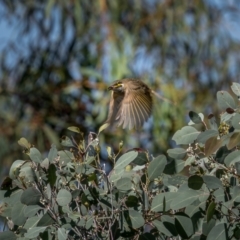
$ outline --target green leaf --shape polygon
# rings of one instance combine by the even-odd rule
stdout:
[[[133,210],[129,210],[128,213],[129,213],[129,217],[131,221],[131,227],[136,228],[134,229],[142,227],[144,225],[145,221],[141,213],[137,211]]]
[[[215,219],[211,219],[208,223],[205,221],[203,223],[202,227],[202,231],[205,236],[207,236],[211,230],[212,230],[216,223],[216,220]]]
[[[229,238],[228,234],[227,225],[225,223],[221,223],[217,225],[212,228],[212,229],[209,233],[207,237],[207,240],[217,239],[220,240],[228,240]]]
[[[161,193],[155,196],[152,201],[151,207],[151,211],[156,212],[162,212],[170,210],[170,203],[171,203],[173,199],[177,197],[177,193],[175,192],[167,192],[165,193]]]
[[[183,159],[186,155],[186,149],[182,148],[173,148],[175,149],[171,149],[167,150],[168,155],[172,158],[177,159]]]
[[[235,186],[233,189],[233,201],[236,202],[240,202],[240,187],[239,186]]]
[[[48,155],[48,159],[51,164],[54,160],[56,160],[57,156],[58,156],[58,152],[56,147],[53,143],[52,145]]]
[[[60,206],[64,206],[70,203],[72,199],[72,196],[70,192],[65,189],[61,189],[58,193],[57,195],[57,199],[56,199],[58,203]]]
[[[48,181],[51,187],[53,187],[55,184],[57,178],[56,173],[56,166],[54,164],[50,164],[48,171],[48,176],[47,174]]]
[[[137,207],[139,202],[138,198],[135,196],[129,195],[131,196],[128,196],[126,202],[125,200],[125,204],[128,206],[126,207]]]
[[[235,162],[239,162],[240,160],[240,151],[236,150],[237,151],[234,151],[227,155],[225,159],[224,158],[224,162],[228,168],[231,164],[232,166]]]
[[[27,189],[22,193],[21,198],[21,202],[26,205],[34,205],[39,204],[40,200],[40,199],[42,195],[36,188],[32,187],[31,187]]]
[[[128,152],[122,155],[117,161],[114,167],[114,169],[120,169],[124,168],[132,162],[138,155],[139,154],[135,151],[132,151]]]
[[[57,235],[59,240],[66,240],[68,237],[68,232],[67,234],[68,231],[66,229],[62,228],[58,228]]]
[[[234,129],[238,129],[239,131],[240,127],[240,114],[238,113],[236,113],[233,117],[231,121],[232,125],[234,128]]]
[[[41,227],[48,226],[52,225],[55,221],[54,220],[49,214],[48,212],[44,214],[38,222],[37,225],[37,227]]]
[[[27,140],[28,139],[22,138],[21,137],[19,141],[18,139],[18,144],[23,147],[27,149],[28,149],[32,146],[31,145]]]
[[[41,163],[43,159],[42,158],[41,154],[38,149],[34,148],[30,148],[30,155],[29,153],[30,158],[33,162],[40,163]]]
[[[185,214],[180,212],[175,214],[175,225],[178,232],[180,236],[184,239],[188,239],[194,232],[193,225],[191,219]]]
[[[4,232],[0,232],[0,239],[7,240],[16,240],[17,238],[17,236],[11,231],[2,231]]]
[[[185,161],[181,160],[175,160],[175,169],[176,173],[180,173],[183,169],[185,165]]]
[[[235,108],[237,107],[235,102],[232,96],[226,91],[218,91],[217,94],[217,99],[218,105],[220,109],[220,110],[224,110],[224,111],[228,108],[236,109]]]
[[[194,190],[199,190],[202,186],[204,182],[201,176],[195,175],[191,176],[190,176],[188,180],[188,187]]]
[[[225,200],[225,196],[224,189],[220,188],[218,189],[215,191],[214,191],[213,195],[214,195],[216,200],[219,202],[224,202]]]
[[[28,217],[29,218],[30,218],[36,215],[36,214],[39,210],[44,209],[40,206],[36,205],[32,205],[27,207],[24,209],[24,216]]]
[[[208,207],[207,212],[206,216],[207,214],[207,223],[211,220],[215,212],[215,209],[217,205],[215,202],[211,202]]]
[[[104,130],[110,126],[110,124],[108,123],[104,123],[104,124],[100,126],[98,133],[98,135]]]
[[[208,188],[211,189],[223,188],[222,182],[216,177],[214,176],[206,175],[202,177],[204,178],[203,179]]]
[[[156,178],[160,176],[164,169],[167,163],[166,157],[163,155],[159,155],[159,156],[152,160],[149,165],[147,170],[148,176],[148,177],[150,180],[154,180]]]
[[[65,136],[63,136],[60,141],[61,145],[67,147],[74,147],[74,145],[72,141],[69,137]]]
[[[14,204],[12,208],[11,217],[12,220],[15,225],[21,226],[25,223],[26,219],[26,217],[24,215],[24,210],[26,206],[23,204],[19,202],[15,204]]]
[[[81,133],[80,129],[78,127],[74,126],[71,126],[67,128],[69,130],[76,133]]]
[[[189,116],[192,122],[196,124],[202,123],[202,120],[200,116],[198,116],[200,115],[195,112],[191,111],[189,112]]]
[[[237,97],[240,97],[240,84],[236,82],[233,82],[231,86],[231,88],[234,93]]]
[[[145,152],[138,152],[138,155],[136,159],[134,159],[134,161],[132,163],[140,166],[145,165],[148,161],[147,153]]]
[[[174,135],[172,139],[177,143],[175,144],[190,144],[194,142],[197,138],[200,132],[195,129],[194,127],[190,126],[186,126],[179,130],[178,130]]]
[[[199,198],[200,194],[200,192],[199,191],[189,190],[185,190],[187,191],[179,192],[176,198],[174,199],[173,200],[170,205],[171,209],[176,210],[183,208],[191,204],[197,199]]]
[[[152,223],[158,230],[160,233],[164,233],[165,235],[169,237],[170,237],[174,235],[165,227],[164,223],[158,220],[154,220]],[[171,230],[172,229],[176,230],[175,231],[175,235],[174,236],[178,235],[177,234],[177,232],[174,225],[172,224]],[[170,222],[169,224],[171,224]]]
[[[9,175],[11,179],[16,179],[18,176],[20,172],[20,167],[26,162],[22,160],[16,160],[16,162],[15,160],[11,166],[11,167],[9,171]]]
[[[219,132],[216,130],[209,129],[205,131],[200,133],[198,136],[196,141],[200,143],[206,144],[205,143],[209,138],[213,137],[217,137],[219,136]]]
[[[127,178],[122,178],[118,180],[116,184],[117,189],[124,191],[130,190],[132,187],[132,183],[131,179]]]
[[[31,228],[27,231],[28,232],[23,235],[29,239],[33,239],[39,236],[40,233],[44,232],[47,227],[35,227]]]

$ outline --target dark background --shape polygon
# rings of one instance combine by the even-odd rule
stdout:
[[[102,160],[106,160],[106,147],[111,146],[116,150],[121,139],[124,143],[124,151],[133,147],[142,147],[154,154],[164,153],[172,145],[171,136],[188,122],[188,111],[202,112],[206,116],[211,113],[219,114],[216,104],[216,92],[220,90],[229,90],[232,81],[239,81],[240,67],[240,2],[236,0],[175,1],[171,0],[141,0],[118,1],[106,0],[82,1],[78,0],[60,1],[55,0],[15,1],[2,0],[0,4],[0,158],[1,164],[0,173],[2,177],[8,174],[8,168],[15,159],[28,159],[17,142],[23,136],[44,154],[54,142],[60,150],[59,138],[64,135],[70,136],[74,134],[65,129],[70,126],[78,126],[87,139],[89,131],[97,132],[107,117],[107,108],[110,97],[107,87],[115,80],[125,77],[140,77],[155,91],[177,103],[176,107],[155,98],[153,117],[144,126],[140,132],[118,129],[114,131],[105,130],[100,136],[100,144],[102,148]]]

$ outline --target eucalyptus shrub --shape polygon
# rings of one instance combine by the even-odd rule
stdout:
[[[235,95],[235,99],[226,91],[217,92],[217,99],[221,114],[217,120],[211,113],[207,118],[192,111],[188,114],[191,120],[188,125],[177,131],[172,138],[179,147],[167,150],[168,156],[161,155],[154,157],[145,150],[137,148],[122,154],[122,143],[119,144],[119,151],[115,153],[110,147],[107,148],[108,158],[113,164],[113,168],[108,175],[101,160],[100,154],[101,150],[98,134],[90,133],[87,141],[77,127],[68,128],[77,136],[71,137],[64,136],[60,141],[66,150],[57,150],[53,144],[46,158],[33,146],[26,139],[22,138],[18,141],[28,156],[27,160],[16,160],[12,165],[8,176],[2,184],[0,194],[1,203],[0,214],[5,220],[6,227],[5,232],[0,233],[0,239],[104,239],[233,239],[240,239],[240,189],[239,185],[240,171],[240,156],[239,152],[240,134],[240,109],[237,100],[240,95],[240,84],[234,82],[231,87]]]

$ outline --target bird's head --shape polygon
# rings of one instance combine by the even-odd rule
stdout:
[[[125,91],[124,87],[124,83],[122,81],[118,81],[112,85],[109,87],[108,86],[108,90],[113,90],[115,92],[124,92]]]

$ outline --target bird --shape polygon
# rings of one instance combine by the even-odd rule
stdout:
[[[121,125],[123,129],[127,128],[132,129],[134,128],[137,129],[141,128],[146,121],[148,120],[152,113],[153,103],[153,99],[152,95],[153,91],[142,81],[140,79],[130,78],[123,78],[125,79],[115,81],[112,85],[107,88],[112,91],[111,96],[108,115],[107,119],[105,123],[109,124],[111,126],[116,124],[119,128]]]

